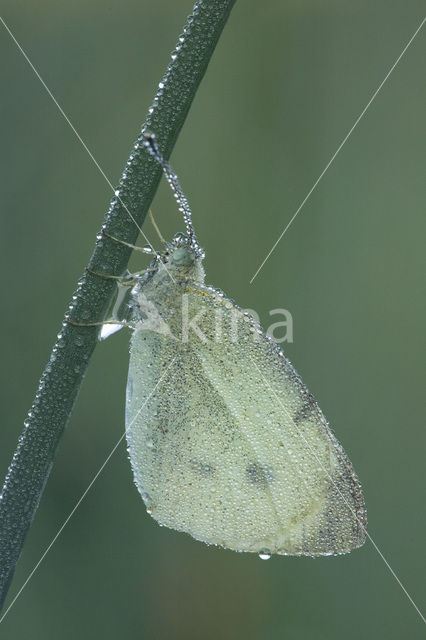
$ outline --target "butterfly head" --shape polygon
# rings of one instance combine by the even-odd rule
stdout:
[[[183,233],[176,234],[171,243],[167,243],[165,252],[162,257],[167,269],[180,276],[191,279],[199,280],[203,270],[202,263],[205,254],[203,250],[195,243],[193,238]]]

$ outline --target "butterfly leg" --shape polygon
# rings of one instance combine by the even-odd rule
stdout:
[[[138,277],[144,274],[150,270],[146,269],[133,273],[129,273],[125,275],[120,276],[116,276],[108,274],[102,274],[94,271],[86,267],[86,272],[101,278],[106,279],[111,279],[117,281],[117,284],[121,286],[132,286],[136,284],[138,280]]]
[[[122,321],[114,320],[109,320],[94,322],[77,322],[67,317],[67,321],[74,326],[81,327],[88,327],[108,325],[116,325],[122,327],[127,327],[132,328],[135,326],[131,323]]]
[[[157,255],[157,253],[151,245],[144,247],[140,247],[127,242],[113,236],[108,233],[102,228],[102,234],[110,239],[123,245],[146,254],[153,255]]]
[[[126,326],[132,328],[133,324],[127,321],[129,310],[127,301],[128,299],[128,287],[132,287],[138,282],[138,278],[149,270],[149,268],[135,273],[130,273],[120,276],[99,273],[86,267],[86,272],[97,277],[108,280],[114,280],[117,284],[117,295],[110,308],[109,318],[101,321],[91,322],[79,322],[72,320],[69,316],[67,319],[69,323],[75,326],[84,327],[111,325],[121,328]],[[123,307],[127,310],[123,315],[122,311]]]

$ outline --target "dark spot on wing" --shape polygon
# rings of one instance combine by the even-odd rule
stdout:
[[[164,435],[169,431],[167,427],[163,424],[158,424],[157,427]]]
[[[271,470],[267,467],[263,467],[258,464],[254,462],[249,464],[246,468],[246,475],[250,483],[255,486],[261,489],[266,489],[269,483],[273,482],[273,475]]]
[[[318,550],[323,553],[339,553],[339,534],[341,534],[340,529],[339,522],[336,518],[336,515],[333,509],[329,506],[327,510],[323,515],[323,524],[318,531]]]
[[[317,408],[317,404],[314,398],[311,394],[307,394],[302,405],[299,410],[295,414],[293,420],[296,425],[305,420],[310,418]]]
[[[190,462],[191,466],[196,473],[203,477],[210,477],[214,476],[215,472],[215,468],[211,465],[198,460],[191,460]]]

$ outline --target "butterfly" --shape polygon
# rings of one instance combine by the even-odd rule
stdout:
[[[218,289],[205,284],[204,253],[198,243],[192,222],[192,214],[174,171],[161,155],[153,134],[146,134],[144,146],[161,166],[178,202],[186,227],[186,233],[178,233],[137,280],[131,291],[132,333],[126,403],[126,433],[129,455],[135,482],[150,515],[162,525],[184,532],[205,543],[241,552],[254,552],[267,559],[273,554],[320,556],[346,553],[364,543],[366,535],[366,511],[361,487],[350,460],[334,435],[316,401],[281,350],[254,319]]]

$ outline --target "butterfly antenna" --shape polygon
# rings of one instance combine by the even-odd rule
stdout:
[[[197,241],[192,221],[192,213],[186,197],[183,192],[176,174],[169,163],[163,157],[156,142],[154,133],[145,134],[143,142],[145,147],[162,168],[165,176],[173,192],[174,196],[177,201],[179,209],[183,216],[184,221],[191,244],[191,246],[198,255],[202,253]]]

